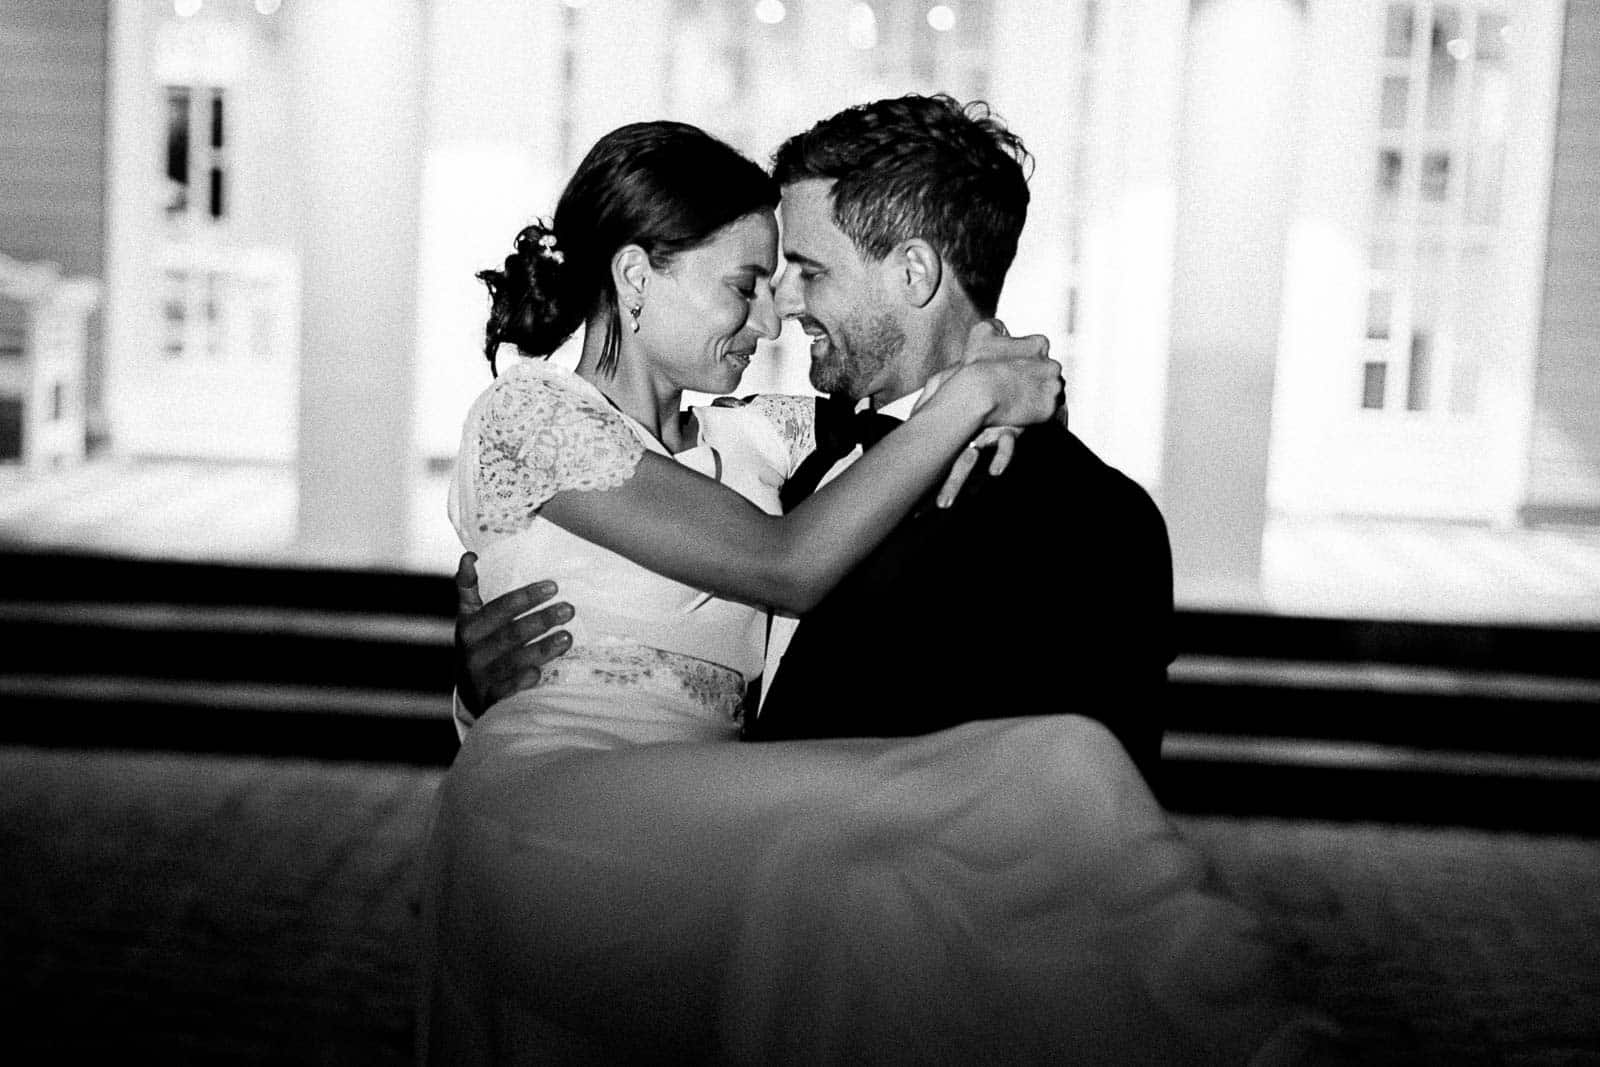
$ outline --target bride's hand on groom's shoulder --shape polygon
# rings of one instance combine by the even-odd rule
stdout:
[[[571,633],[554,629],[571,620],[574,608],[567,602],[549,603],[559,590],[553,581],[534,582],[497,597],[486,604],[481,600],[475,567],[476,556],[470,552],[462,555],[455,578],[458,599],[454,638],[454,671],[457,693],[463,705],[476,716],[511,694],[537,686],[546,665],[571,649]]]
[[[919,408],[952,377],[968,365],[984,361],[1038,360],[1037,368],[1022,363],[1022,373],[1017,382],[1023,389],[1023,395],[1012,398],[1013,410],[1027,418],[1018,418],[1019,425],[993,425],[982,430],[957,457],[937,497],[938,507],[949,508],[979,462],[983,450],[992,447],[994,451],[988,469],[990,476],[999,476],[1010,463],[1024,421],[1045,421],[1049,416],[1030,409],[1045,395],[1065,422],[1060,366],[1049,359],[1049,341],[1039,333],[1013,339],[1002,320],[991,318],[978,321],[970,329],[961,364],[939,372],[929,380],[918,403]],[[1029,396],[1028,391],[1043,390],[1041,394]]]

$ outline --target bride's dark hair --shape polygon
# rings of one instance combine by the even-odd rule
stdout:
[[[677,254],[705,243],[724,227],[752,213],[776,208],[779,189],[760,166],[697,127],[677,122],[657,121],[626,125],[602,137],[585,157],[564,190],[552,220],[538,220],[519,232],[502,268],[477,272],[492,296],[484,347],[493,372],[498,346],[509,342],[525,355],[546,357],[595,314],[604,314],[606,333],[599,368],[604,374],[615,372],[621,325],[609,268],[613,254],[627,243],[641,246],[659,270]]]

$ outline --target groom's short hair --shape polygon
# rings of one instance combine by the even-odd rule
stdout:
[[[773,176],[781,186],[816,178],[832,180],[833,219],[864,256],[882,261],[901,240],[926,239],[938,250],[981,315],[994,315],[1007,270],[1014,259],[1030,196],[1027,181],[1032,156],[981,100],[964,105],[945,94],[926,96],[913,94],[851,107],[784,141],[773,157]]]

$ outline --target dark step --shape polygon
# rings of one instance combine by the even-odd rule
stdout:
[[[1245,760],[1164,758],[1158,770],[1157,792],[1166,807],[1175,813],[1440,826],[1461,826],[1504,831],[1600,836],[1600,767],[1576,764],[1568,774],[1536,773],[1513,765],[1474,773],[1349,762],[1333,765]]]
[[[209,681],[251,681],[448,693],[452,683],[451,624],[448,618],[323,612],[270,607],[240,608],[190,605],[0,602],[0,672],[42,675],[104,675]]]
[[[155,560],[66,552],[54,553],[0,550],[0,596],[14,601],[161,604],[305,608],[342,612],[451,618],[455,610],[455,592],[451,577],[398,571],[284,567]]]
[[[1600,626],[1531,626],[1346,619],[1180,610],[1176,617],[1175,642],[1181,655],[1250,659],[1351,663],[1388,663],[1453,669],[1576,678],[1600,679]]]
[[[1600,758],[1600,681],[1368,664],[1315,664],[1183,657],[1171,668],[1167,719],[1169,732],[1248,737],[1357,741],[1415,748]]]
[[[7,713],[0,717],[0,744],[51,747],[230,753],[447,766],[459,748],[446,697],[430,715],[419,714],[416,702],[394,701],[395,714],[376,714],[381,698],[353,698],[349,692],[326,691],[319,701],[314,690],[278,690],[242,700],[236,690],[199,683],[158,685],[118,679],[75,679],[76,684],[35,686],[23,692],[0,685],[0,699]]]
[[[1596,836],[1600,831],[1600,761],[1408,750],[1383,746],[1271,741],[1176,733],[1169,736],[1154,784],[1166,807],[1177,813],[1445,825]],[[251,695],[245,688],[80,678],[73,683],[23,693],[0,691],[8,713],[0,719],[0,743],[54,747],[209,752],[447,766],[459,749],[445,709],[424,702],[384,707],[382,695],[269,687]]]
[[[67,552],[49,553],[0,550],[0,596],[13,601],[242,606],[453,619],[456,592],[450,577],[406,572],[294,568],[145,560]],[[1569,678],[1600,679],[1600,626],[1528,626],[1343,619],[1208,611],[1179,610],[1175,621],[1176,648],[1185,656],[1346,663],[1383,663]]]

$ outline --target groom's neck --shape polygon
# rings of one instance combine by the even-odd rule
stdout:
[[[961,363],[970,329],[981,317],[964,301],[962,307],[948,307],[920,322],[915,320],[904,323],[905,342],[889,371],[867,395],[873,409],[877,410],[903,397],[921,390],[934,374]]]

